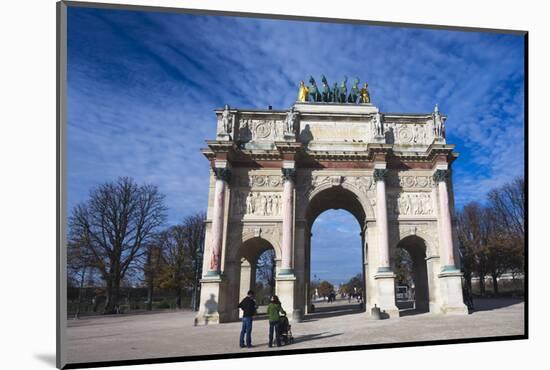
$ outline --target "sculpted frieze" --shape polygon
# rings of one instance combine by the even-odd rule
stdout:
[[[426,189],[433,187],[433,181],[432,176],[404,175],[398,176],[394,175],[388,177],[387,182],[388,186],[391,187],[411,188]]]
[[[281,200],[282,196],[281,193],[273,192],[258,192],[236,191],[233,197],[232,212],[234,216],[279,216],[281,211],[282,204]]]
[[[267,120],[249,119],[244,118],[239,120],[239,140],[243,142],[250,141],[268,141],[279,140],[283,138],[284,124],[283,120],[277,120],[271,119]]]
[[[400,193],[388,194],[387,201],[387,205],[388,215],[392,215],[397,216],[397,215],[408,216],[429,216],[434,214],[433,205],[430,193],[423,192],[413,193],[408,192],[406,193]]]
[[[433,131],[427,124],[409,123],[384,122],[384,134],[390,143],[399,144],[404,144],[415,145],[413,144],[429,145],[433,140]]]
[[[248,176],[241,176],[236,183],[237,186],[259,188],[276,188],[282,186],[282,179],[281,175],[250,175]]]

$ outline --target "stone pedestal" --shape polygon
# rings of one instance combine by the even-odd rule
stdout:
[[[219,314],[223,311],[223,293],[224,283],[220,276],[214,276],[212,277],[206,277],[201,280],[201,295],[200,300],[201,304],[197,315],[195,319],[195,325],[201,325],[217,324],[226,321],[224,316]]]
[[[283,310],[287,313],[287,316],[290,321],[295,320],[300,320],[301,316],[301,310],[295,310],[294,293],[295,289],[296,279],[294,275],[278,275],[276,278],[276,294],[281,302]]]
[[[396,305],[395,300],[395,274],[390,271],[388,272],[379,272],[375,274],[376,298],[376,302],[374,302],[380,309],[382,313],[382,318],[392,318],[399,317],[399,311]]]
[[[374,139],[373,142],[376,143],[383,143],[381,144],[385,143],[385,138],[384,136],[377,135],[373,137],[375,138]]]
[[[445,314],[457,314],[464,315],[468,314],[468,310],[463,302],[462,287],[462,274],[459,270],[446,271],[439,274],[438,276],[440,283],[442,305],[441,303],[441,312]]]
[[[285,134],[284,132],[284,140],[287,141],[295,141],[296,139],[296,135],[294,133],[290,133],[286,132]]]

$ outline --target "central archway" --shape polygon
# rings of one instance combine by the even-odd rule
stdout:
[[[348,307],[343,307],[340,312],[334,312],[334,315],[339,315],[345,312],[357,312],[364,311],[365,307],[364,301],[367,295],[366,292],[365,276],[367,276],[366,249],[365,231],[366,225],[366,213],[362,203],[358,195],[352,190],[347,189],[341,186],[333,186],[318,191],[311,195],[307,206],[305,210],[306,230],[305,244],[305,256],[304,260],[305,268],[305,306],[303,309],[306,316],[316,315],[321,314],[318,309],[313,311],[312,300],[314,293],[312,286],[311,266],[313,226],[315,222],[324,211],[331,210],[343,210],[349,212],[357,222],[349,221],[354,223],[353,227],[356,227],[360,238],[357,246],[353,246],[341,245],[342,248],[355,248],[359,247],[361,251],[361,274],[362,278],[361,286],[357,294],[361,294],[361,303],[358,302]]]

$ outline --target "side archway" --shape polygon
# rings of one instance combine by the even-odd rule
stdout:
[[[394,249],[393,264],[398,277],[396,283],[398,287],[403,287],[402,290],[396,288],[396,299],[398,306],[401,301],[404,308],[405,306],[403,302],[410,301],[415,303],[412,307],[407,307],[409,312],[416,313],[429,312],[430,292],[430,287],[426,257],[428,250],[427,242],[421,237],[417,235],[409,235],[400,240]]]

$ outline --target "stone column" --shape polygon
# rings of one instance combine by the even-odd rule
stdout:
[[[282,227],[282,250],[281,265],[276,278],[276,291],[282,304],[283,309],[287,312],[289,320],[300,320],[300,311],[295,307],[296,283],[296,279],[293,266],[294,218],[294,193],[296,173],[293,162],[282,168],[283,184]]]
[[[449,199],[446,179],[448,175],[448,170],[437,169],[434,174],[433,178],[436,185],[437,183],[439,203],[440,227],[441,243],[442,247],[441,250],[444,254],[443,266],[442,271],[452,271],[456,270],[454,259],[452,228],[451,217],[449,203]]]
[[[289,275],[293,274],[293,239],[294,217],[294,199],[295,177],[296,176],[295,169],[291,168],[282,168],[283,175],[282,216],[282,257],[280,275]]]
[[[389,259],[388,227],[386,194],[385,181],[385,177],[388,170],[379,168],[374,170],[374,180],[376,183],[376,205],[377,209],[376,220],[376,224],[378,236],[378,251],[379,259],[378,272],[387,272],[391,271]]]
[[[376,186],[376,219],[378,262],[378,267],[374,276],[376,289],[376,298],[373,299],[373,304],[377,304],[380,309],[384,317],[389,317],[391,318],[399,316],[399,311],[395,302],[395,276],[390,266],[388,232],[388,225],[386,195],[385,180],[387,170],[384,163],[381,165],[376,165],[373,175]]]
[[[214,172],[216,179],[214,195],[214,200],[211,232],[210,247],[210,261],[209,270],[206,274],[206,276],[215,276],[219,275],[221,266],[220,262],[223,239],[225,200],[226,187],[232,174],[228,168],[214,168]]]
[[[443,169],[439,168],[434,172],[433,181],[437,184],[439,203],[440,253],[443,254],[443,265],[441,272],[438,276],[440,284],[439,284],[441,303],[441,312],[447,314],[468,314],[468,311],[463,302],[462,289],[462,273],[455,267],[454,256],[451,219],[449,203],[449,196],[447,186],[448,168]]]

